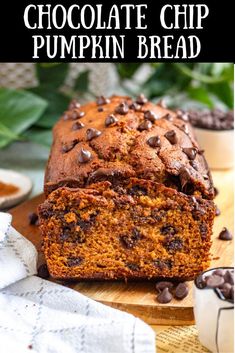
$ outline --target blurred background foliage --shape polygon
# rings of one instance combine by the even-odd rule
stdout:
[[[157,101],[163,97],[169,107],[174,108],[192,109],[213,108],[218,107],[225,110],[233,109],[233,93],[234,65],[229,63],[119,63],[114,65],[118,82],[118,86],[114,93],[121,93],[133,96],[143,92],[150,100]],[[95,98],[95,93],[90,91],[88,70],[79,73],[72,88],[68,91],[63,91],[63,85],[68,74],[69,63],[36,63],[35,72],[38,82],[36,87],[20,90],[0,88],[0,149],[17,140],[25,141],[30,140],[47,146],[51,145],[51,129],[56,121],[67,107],[70,100],[74,97],[78,97],[84,101]]]

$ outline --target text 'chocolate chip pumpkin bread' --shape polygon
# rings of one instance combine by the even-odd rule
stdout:
[[[194,136],[193,131],[184,114],[170,111],[160,104],[156,105],[149,101],[141,94],[136,100],[126,97],[114,96],[110,98],[100,97],[95,101],[82,106],[74,100],[55,126],[53,132],[53,144],[45,175],[45,189],[46,201],[39,206],[40,227],[43,238],[43,248],[50,273],[53,277],[63,279],[116,279],[165,277],[189,280],[208,267],[210,258],[211,235],[215,209],[213,201],[214,191],[211,177],[207,164]]]

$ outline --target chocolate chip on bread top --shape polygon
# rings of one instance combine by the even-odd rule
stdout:
[[[214,190],[210,172],[204,156],[197,143],[192,129],[185,116],[167,109],[161,103],[155,104],[148,101],[143,94],[135,99],[126,96],[98,97],[96,101],[82,106],[74,100],[53,129],[53,144],[45,175],[45,194],[47,199],[39,208],[42,235],[44,240],[44,251],[50,273],[54,278],[137,278],[166,277],[183,279],[192,278],[208,266],[211,232],[215,211],[213,202]]]

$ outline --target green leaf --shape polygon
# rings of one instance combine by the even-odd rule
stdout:
[[[40,63],[40,66],[46,68],[52,67],[60,65],[60,63]]]
[[[8,128],[3,124],[0,121],[0,136],[2,136],[6,138],[9,138],[15,140],[13,139],[17,139],[20,137],[16,134],[15,134]]]
[[[21,90],[17,90],[4,88],[0,88],[0,119],[1,125],[9,130],[14,134],[11,136],[5,136],[0,138],[0,148],[5,146],[17,138],[17,136],[34,124],[40,117],[44,111],[47,105],[47,102],[41,98],[29,92]]]
[[[206,75],[211,75],[211,73],[213,69],[213,63],[195,63],[195,64],[192,69],[195,71],[199,72]]]
[[[229,63],[212,63],[211,74],[218,77],[225,74],[226,73],[231,73],[232,75],[232,76],[230,76],[231,81],[233,79],[233,64]]]
[[[33,127],[26,131],[23,135],[23,137],[30,141],[34,142],[38,144],[43,145],[47,147],[50,147],[52,143],[52,130],[36,128]]]
[[[84,70],[86,71],[81,72],[77,77],[74,84],[74,90],[78,91],[83,93],[88,91],[89,81],[89,75],[90,71],[88,70]]]
[[[190,77],[190,78],[203,83],[209,84],[213,84],[222,82],[228,80],[230,76],[230,72],[227,72],[222,75],[218,76],[214,76],[202,74],[202,73],[193,69],[190,69],[186,64],[178,63],[174,63],[175,67],[177,67],[180,72],[186,76]]]
[[[234,101],[233,100],[233,90],[231,86],[228,82],[221,82],[221,83],[210,85],[210,91],[214,94],[224,103],[231,109],[233,108]]]
[[[31,92],[35,93],[45,99],[48,103],[48,107],[40,118],[36,123],[35,125],[39,127],[50,128],[52,128],[56,122],[62,114],[67,108],[70,101],[69,97],[47,86],[41,86],[35,87],[30,89]]]
[[[188,93],[189,97],[206,105],[210,108],[213,108],[213,103],[208,93],[208,90],[201,86],[199,87],[191,87],[188,89]]]
[[[143,63],[118,63],[120,64],[116,64],[116,68],[119,75],[121,79],[130,79],[132,77],[142,64]]]
[[[171,64],[167,63],[163,63],[158,65],[152,75],[148,79],[143,86],[144,90],[150,99],[157,96],[161,96],[165,95],[176,88],[180,91],[184,90],[190,83],[191,79],[184,75],[179,75],[178,69]]]
[[[48,86],[55,89],[59,87],[63,84],[68,73],[69,65],[69,63],[60,63],[58,64],[54,63],[54,65],[49,65],[49,66],[42,63],[37,63],[36,66],[36,75],[38,79],[40,85]]]

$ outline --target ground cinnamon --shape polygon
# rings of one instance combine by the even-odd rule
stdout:
[[[3,182],[0,181],[0,197],[11,195],[17,192],[19,189],[18,187],[12,184],[7,184]]]

